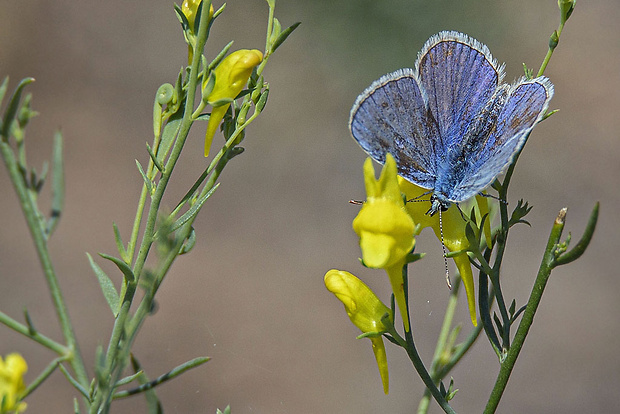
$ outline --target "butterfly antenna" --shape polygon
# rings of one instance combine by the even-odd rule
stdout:
[[[508,201],[504,200],[497,196],[490,194],[481,192],[481,193],[477,194],[483,197],[490,198],[491,198],[500,202],[506,205],[508,205]]]
[[[449,289],[451,290],[452,288],[449,272],[447,258],[447,253],[446,248],[444,242],[443,230],[442,221],[442,210],[440,207],[439,212],[439,221],[440,235],[444,261],[445,267],[446,282]]]

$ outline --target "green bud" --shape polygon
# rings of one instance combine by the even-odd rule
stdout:
[[[245,103],[241,108],[237,117],[237,125],[241,125],[245,124],[248,111],[250,107],[250,103]]]
[[[174,88],[170,83],[166,83],[161,85],[158,90],[156,95],[156,99],[158,103],[162,106],[166,105],[173,100],[174,92]]]
[[[572,13],[574,9],[576,2],[576,0],[558,0],[558,6],[560,10],[561,16],[561,22],[562,24],[566,22],[568,20]]]
[[[258,113],[262,112],[263,109],[266,104],[269,92],[269,90],[267,87],[261,95],[256,105],[256,110]]]
[[[559,37],[557,31],[554,31],[550,37],[549,42],[549,48],[553,50],[554,49],[557,47],[559,41]]]

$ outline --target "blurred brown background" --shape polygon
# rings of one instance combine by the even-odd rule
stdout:
[[[335,298],[323,286],[323,274],[332,267],[349,270],[362,278],[386,301],[390,300],[386,275],[358,265],[359,248],[350,224],[358,209],[347,202],[365,197],[361,169],[365,157],[347,131],[348,112],[357,95],[380,75],[412,64],[428,36],[445,29],[463,31],[487,44],[495,57],[506,64],[508,82],[521,75],[523,62],[536,69],[546,53],[548,36],[559,22],[556,1],[371,1],[321,0],[305,2],[279,0],[276,12],[284,27],[301,20],[302,25],[270,60],[265,76],[272,88],[266,111],[248,130],[245,153],[227,167],[216,192],[196,222],[198,241],[192,253],[179,259],[160,291],[158,312],[146,322],[134,350],[152,378],[195,356],[208,355],[214,360],[158,389],[167,413],[212,413],[230,403],[234,413],[414,413],[424,386],[403,352],[388,344],[391,394],[384,396],[369,341],[354,339],[358,333]],[[514,229],[503,271],[504,292],[525,304],[553,220],[561,207],[568,207],[567,232],[580,236],[595,200],[602,201],[599,228],[583,259],[555,271],[500,408],[501,413],[616,413],[615,391],[620,385],[618,301],[620,286],[616,261],[620,223],[614,212],[619,208],[620,54],[620,3],[607,0],[579,1],[546,72],[557,90],[550,107],[562,110],[536,129],[518,163],[509,203],[525,197],[534,207],[528,218],[533,226]],[[11,76],[11,90],[22,77],[33,76],[34,108],[41,112],[27,131],[30,164],[38,167],[50,156],[53,131],[61,126],[65,138],[67,205],[60,226],[50,244],[82,350],[91,367],[96,345],[106,344],[113,321],[84,253],[115,252],[111,222],[116,222],[127,240],[142,182],[133,159],[148,160],[144,143],[151,140],[152,101],[159,84],[173,82],[186,57],[186,47],[170,1],[4,1],[0,5],[0,76]],[[19,319],[25,305],[42,333],[61,339],[42,275],[15,196],[3,168],[0,174],[0,309]],[[430,361],[447,298],[440,244],[431,234],[423,233],[417,247],[429,255],[411,269],[412,316],[418,347],[425,361]],[[268,7],[264,0],[231,1],[212,31],[208,52],[211,58],[232,38],[236,48],[262,48]],[[453,404],[459,413],[481,413],[499,367],[487,341],[483,337],[453,373],[459,392]],[[202,153],[204,126],[197,125],[188,143],[166,203],[171,207],[206,165]],[[75,393],[58,371],[27,402],[31,413],[69,413]],[[0,355],[19,350],[30,363],[26,380],[32,380],[54,355],[0,326]],[[143,412],[141,398],[119,402],[114,412]],[[457,311],[465,335],[471,328],[464,305]],[[112,267],[98,261],[120,280]],[[47,211],[48,195],[41,200]]]

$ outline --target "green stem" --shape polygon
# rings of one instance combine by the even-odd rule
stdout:
[[[54,306],[66,344],[72,354],[69,362],[76,375],[78,382],[88,387],[88,377],[66,306],[50,256],[45,235],[39,219],[38,208],[31,198],[8,141],[8,138],[0,140],[0,150],[13,185],[18,197],[39,258]]]
[[[431,394],[446,414],[457,414],[454,410],[441,394],[434,381],[429,374],[416,349],[411,328],[409,325],[409,330],[405,332],[405,340],[396,332],[395,328],[392,328],[391,335],[396,339],[400,346],[405,349],[414,367]],[[403,275],[403,289],[405,293],[405,300],[407,309],[407,313],[409,316],[408,296],[408,284],[407,265],[404,265],[402,273]],[[411,325],[411,319],[409,321]]]
[[[436,345],[430,369],[430,376],[437,383],[442,378],[437,376],[437,369],[440,364],[440,360],[445,350],[447,340],[451,332],[452,324],[458,301],[458,294],[461,284],[460,274],[457,274],[454,281],[454,287],[451,292],[449,300],[444,317],[440,333]],[[427,413],[429,407],[431,396],[430,390],[426,388],[423,396],[419,403],[417,413],[419,414],[423,414]]]
[[[553,267],[553,263],[555,259],[555,249],[560,239],[565,222],[566,209],[562,209],[555,220],[540,267],[525,310],[511,346],[504,360],[501,364],[499,373],[494,387],[489,398],[484,414],[490,414],[495,412],[505,389],[515,364],[531,326],[545,288]]]
[[[123,298],[123,304],[114,325],[113,330],[107,350],[105,368],[102,377],[109,380],[106,384],[100,384],[100,389],[97,395],[95,403],[91,407],[91,414],[100,413],[105,414],[109,412],[110,403],[112,398],[113,386],[121,376],[125,363],[125,359],[119,361],[118,356],[129,352],[120,352],[120,342],[126,327],[125,323],[129,320],[129,310],[135,294],[137,284],[143,270],[149,252],[152,245],[160,204],[173,170],[180,155],[192,123],[192,113],[195,102],[198,72],[202,53],[194,53],[190,71],[187,94],[185,104],[184,113],[176,140],[161,177],[152,198],[139,251],[133,268],[133,272],[137,280],[128,287]],[[201,24],[197,38],[196,51],[203,51],[206,43],[208,24]],[[207,22],[210,1],[206,1],[202,8],[201,21]],[[132,341],[124,341],[122,347],[128,350],[132,346]]]
[[[20,397],[20,399],[24,399],[33,392],[54,372],[56,368],[58,368],[59,364],[65,361],[67,357],[60,357],[53,360],[39,375],[36,379],[29,383],[25,391]]]
[[[483,327],[491,345],[498,357],[501,358],[501,347],[490,316],[491,306],[488,293],[488,275],[481,271],[479,275],[479,307],[481,318],[481,324]]]
[[[62,356],[70,353],[70,349],[59,343],[37,332],[31,332],[28,327],[18,322],[9,316],[2,312],[0,312],[0,323],[29,338],[51,350],[57,354]]]
[[[554,45],[550,44],[546,55],[537,74],[537,78],[543,75],[546,68],[554,51],[557,46],[557,41],[559,41],[565,22],[561,22],[557,30],[554,34],[558,33],[557,34],[557,40]]]

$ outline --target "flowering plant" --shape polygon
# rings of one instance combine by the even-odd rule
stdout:
[[[381,337],[404,349],[427,388],[417,412],[426,413],[432,396],[445,413],[455,413],[449,402],[457,395],[452,378],[447,386],[444,379],[469,350],[483,330],[500,363],[500,370],[484,412],[495,413],[531,325],[552,270],[579,258],[590,243],[598,218],[598,202],[594,207],[586,230],[578,243],[569,250],[570,237],[562,242],[561,235],[565,224],[566,208],[560,211],[555,221],[528,302],[517,309],[516,301],[508,302],[500,282],[500,271],[510,229],[517,224],[528,223],[524,218],[532,208],[521,199],[510,213],[506,202],[509,184],[522,146],[509,159],[503,180],[490,175],[480,174],[498,194],[493,202],[490,195],[471,193],[470,199],[462,200],[437,193],[440,189],[427,182],[437,179],[449,168],[464,166],[454,180],[460,189],[467,188],[465,173],[470,173],[483,156],[477,153],[466,159],[477,144],[492,142],[490,153],[503,144],[494,132],[522,122],[516,118],[485,130],[499,117],[490,104],[465,128],[462,148],[451,142],[432,142],[423,132],[436,132],[435,125],[451,120],[439,119],[444,113],[426,115],[436,107],[421,106],[432,100],[424,91],[418,94],[417,84],[436,86],[443,99],[448,94],[451,73],[437,62],[456,51],[449,49],[455,44],[471,44],[469,39],[447,32],[438,36],[419,56],[415,71],[400,70],[378,80],[359,97],[352,112],[351,130],[355,139],[372,158],[384,165],[379,180],[375,179],[371,158],[367,159],[363,168],[367,198],[353,222],[353,228],[359,237],[363,266],[382,269],[388,274],[392,290],[392,308],[387,309],[366,285],[348,272],[330,269],[325,276],[325,285],[344,305],[351,320],[372,342],[373,350],[380,349],[381,358],[376,357],[384,389],[388,393],[386,352]],[[444,257],[454,259],[458,273],[451,284],[446,260],[446,274],[451,296],[430,368],[426,368],[417,351],[414,340],[413,315],[409,315],[408,280],[409,265],[421,259],[423,254],[415,253],[417,235],[426,227],[432,228],[444,247]],[[574,0],[559,0],[560,26],[551,36],[548,52],[537,75],[539,90],[547,92],[546,99],[550,99],[552,88],[542,76],[565,25],[575,6]],[[461,283],[465,289],[472,328],[467,338],[457,344],[461,326],[451,327]],[[394,317],[396,305],[402,318],[404,336],[395,328]],[[474,42],[475,55],[490,59],[487,48]],[[534,73],[527,69],[521,85],[531,85]],[[428,52],[442,41],[453,42],[439,52]],[[427,185],[423,188],[397,175],[402,173]],[[377,304],[354,313],[356,304],[368,302]],[[427,60],[426,72],[417,72],[426,53],[431,56]],[[467,96],[463,108],[468,111],[477,97]],[[357,313],[374,324],[359,324]],[[478,293],[476,298],[474,268],[478,273]],[[543,109],[539,120],[548,118],[554,111],[546,114]],[[521,142],[526,143],[534,121]],[[525,95],[518,95],[532,106],[536,99],[528,101]],[[437,82],[427,78],[439,72]],[[400,117],[412,116],[411,125]],[[441,112],[446,107],[434,102]],[[441,156],[454,162],[438,165],[445,161]],[[430,154],[440,160],[423,158]],[[436,146],[445,151],[438,155]],[[529,113],[526,104],[522,112]],[[444,178],[443,185],[452,181]]]
[[[209,357],[197,357],[151,380],[131,351],[145,319],[152,313],[158,290],[177,257],[191,251],[196,239],[193,223],[205,203],[219,186],[218,179],[229,162],[243,152],[242,144],[248,126],[263,112],[270,88],[263,75],[268,59],[296,28],[299,22],[285,29],[274,16],[275,0],[267,0],[269,11],[264,51],[243,49],[230,53],[232,41],[211,60],[206,59],[205,48],[210,31],[225,9],[225,4],[215,11],[210,0],[187,0],[174,8],[188,48],[188,67],[183,67],[172,83],[165,83],[156,92],[153,108],[153,141],[146,146],[147,166],[137,161],[137,171],[143,182],[135,218],[127,240],[123,239],[121,229],[113,225],[118,255],[98,254],[101,258],[114,264],[118,271],[116,276],[108,275],[90,254],[88,259],[108,304],[114,324],[107,346],[97,348],[94,358],[93,377],[89,376],[50,255],[49,244],[64,209],[63,141],[60,132],[56,133],[52,161],[52,211],[48,218],[39,208],[38,199],[46,179],[45,172],[39,174],[27,164],[25,129],[35,112],[31,107],[31,95],[22,98],[23,90],[35,79],[27,78],[20,82],[6,104],[0,125],[0,153],[30,230],[63,334],[63,341],[51,339],[36,327],[26,310],[24,323],[0,311],[0,323],[51,350],[56,356],[38,376],[26,386],[22,378],[28,366],[22,356],[13,353],[0,362],[0,413],[21,412],[27,407],[23,401],[58,368],[81,397],[74,402],[74,412],[109,413],[113,401],[139,394],[146,396],[148,413],[160,413],[163,409],[155,391],[157,386],[207,362]],[[170,213],[164,210],[162,202],[191,128],[206,120],[205,156],[209,156],[211,147],[218,147],[216,152]],[[8,86],[8,77],[0,85],[0,103],[4,101]],[[213,139],[220,128],[225,142],[216,144]],[[151,250],[157,250],[157,259],[146,262]]]

